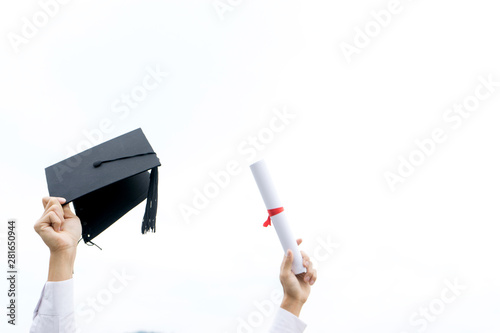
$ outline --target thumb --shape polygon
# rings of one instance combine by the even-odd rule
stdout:
[[[291,271],[292,267],[293,259],[293,254],[291,250],[289,249],[286,254],[285,258],[283,259],[282,268],[282,272],[287,272]]]
[[[77,216],[72,212],[69,204],[65,204],[63,207],[64,217],[67,218],[71,218]]]

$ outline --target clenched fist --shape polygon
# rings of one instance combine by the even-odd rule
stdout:
[[[34,228],[44,242],[49,248],[51,253],[49,268],[49,281],[62,281],[72,278],[73,267],[76,256],[76,249],[82,230],[81,224],[79,219],[70,209],[69,204],[63,205],[66,201],[64,198],[46,197],[42,199],[44,208],[44,212],[39,220],[35,223]]]

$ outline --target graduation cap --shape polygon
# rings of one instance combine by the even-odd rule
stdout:
[[[158,187],[158,167],[161,163],[140,128],[98,145],[60,162],[46,168],[45,172],[50,196],[65,198],[67,203],[73,202],[75,213],[80,219],[82,224],[82,237],[86,244],[102,232],[133,208],[147,198],[146,208],[142,224],[142,233],[156,230],[157,197]]]

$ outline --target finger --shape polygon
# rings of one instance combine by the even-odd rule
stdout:
[[[303,261],[310,261],[310,257],[303,251],[301,251],[301,256],[302,254]]]
[[[314,271],[312,262],[305,260],[304,264],[302,265],[307,268],[306,273],[304,277],[304,281],[306,282],[310,282],[312,277],[313,277],[313,273]]]
[[[291,249],[287,250],[286,256],[284,258],[282,263],[281,270],[282,273],[286,273],[290,272],[292,268],[293,258],[293,254],[291,250],[289,250]]]
[[[55,231],[59,231],[61,226],[62,222],[58,215],[53,211],[50,211],[37,221],[37,222],[34,227],[36,231],[39,235],[42,231],[46,231],[50,232]]]
[[[53,213],[55,212],[50,212],[49,215],[52,228],[54,231],[59,232],[61,228],[62,222],[58,215],[54,215]]]
[[[301,251],[301,253],[303,261],[303,266],[307,268],[308,271],[310,268],[311,263],[310,258],[305,252]]]
[[[45,209],[48,203],[49,203],[50,199],[55,198],[60,204],[64,204],[66,201],[66,199],[65,198],[57,197],[46,197],[42,198],[42,203]]]
[[[304,281],[307,283],[311,283],[314,273],[313,264],[310,260],[310,258],[305,252],[301,251],[301,252],[303,259],[303,266],[306,267],[306,273],[304,276]]]
[[[76,216],[71,209],[69,203],[62,206],[65,218],[68,218]]]
[[[314,276],[315,269],[312,269],[312,264],[310,263],[306,273],[304,277],[304,281],[308,283],[311,283]]]
[[[298,246],[299,245],[302,243],[302,239],[300,238],[296,240]]]
[[[306,258],[304,258],[303,262],[303,266],[308,269],[307,270],[308,272],[312,270],[313,268],[313,264],[308,257]]]
[[[48,216],[48,213],[53,212],[57,215],[58,215],[60,220],[62,221],[64,220],[64,216],[61,204],[59,198],[53,197],[43,197],[42,202],[45,206],[45,210],[38,222],[41,225],[50,223],[50,216]]]
[[[313,275],[310,280],[310,285],[312,285],[316,282],[317,278],[317,271],[315,270],[313,270]]]
[[[61,206],[60,202],[59,201],[56,197],[47,197],[42,199],[42,202],[43,200],[45,210],[42,216],[46,214],[51,208],[53,206]]]
[[[57,200],[57,203],[51,206],[46,209],[46,214],[50,212],[54,212],[57,214],[61,221],[64,221],[64,212],[62,207]]]

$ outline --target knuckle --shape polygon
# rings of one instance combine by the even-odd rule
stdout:
[[[61,214],[62,213],[60,207],[59,207],[55,205],[52,206],[47,209],[47,212],[53,213],[55,214],[59,214],[57,213]]]
[[[55,197],[51,197],[48,202],[47,207],[48,208],[56,208],[60,206],[60,204],[58,200],[59,199],[53,198]]]
[[[47,209],[46,214],[47,216],[52,217],[54,215],[56,215],[55,208],[56,207],[52,206],[51,207]]]
[[[49,213],[47,214],[51,221],[55,222],[59,220],[59,218],[55,211],[49,211],[51,212],[47,212]]]

